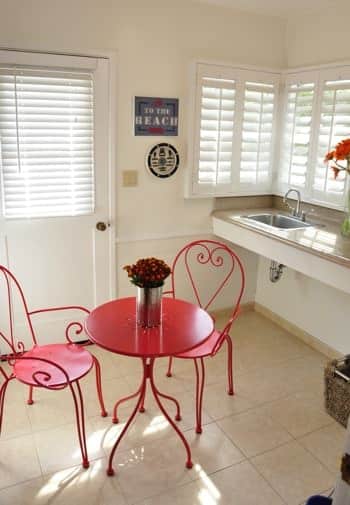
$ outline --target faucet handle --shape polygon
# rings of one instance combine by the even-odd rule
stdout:
[[[306,220],[306,211],[304,210],[302,210],[300,216],[301,219],[304,223]]]

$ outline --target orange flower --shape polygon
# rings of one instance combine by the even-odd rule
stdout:
[[[336,145],[335,152],[335,158],[338,160],[344,160],[348,158],[350,154],[350,139],[345,139]]]
[[[329,160],[330,161],[334,158],[335,152],[334,150],[329,152],[325,155],[324,161],[326,164]]]

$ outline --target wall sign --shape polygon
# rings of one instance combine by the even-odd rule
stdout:
[[[178,136],[178,99],[166,98],[140,97],[135,97],[135,109],[134,130],[135,136]]]
[[[152,147],[149,152],[146,159],[146,164],[148,169],[156,176],[160,178],[165,178],[169,177],[175,173],[179,165],[179,155],[175,147],[170,144],[166,143],[159,143]]]

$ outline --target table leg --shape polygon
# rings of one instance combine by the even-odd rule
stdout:
[[[160,400],[161,397],[174,401],[177,407],[177,417],[180,416],[179,404],[176,399],[160,392],[155,385],[153,371],[155,358],[150,358],[148,363],[148,359],[143,359],[143,376],[141,384],[137,392],[117,402],[114,409],[114,419],[118,420],[116,416],[116,409],[119,404],[138,395],[139,395],[138,399],[133,411],[115,443],[111,451],[108,462],[107,475],[112,476],[115,474],[112,464],[115,452],[117,448],[137,413],[137,412],[141,410],[143,406],[146,392],[147,378],[150,380],[151,389],[157,403],[162,413],[176,432],[184,444],[187,455],[186,468],[192,468],[193,464],[191,458],[191,453],[189,445],[185,437],[168,414],[165,409]]]
[[[176,408],[176,413],[175,420],[177,421],[181,421],[182,417],[181,419],[180,407],[179,402],[173,397],[165,394],[159,391],[159,389],[155,386],[157,394],[158,395],[166,399],[171,401],[175,404]]]
[[[134,395],[131,395],[131,397],[135,396],[139,393],[139,397],[132,413],[127,422],[116,441],[111,451],[108,463],[107,474],[109,476],[113,476],[115,472],[112,465],[114,455],[116,450],[122,439],[136,415],[144,400],[146,389],[147,374],[147,370],[145,360],[143,363],[143,376],[140,388],[138,390]]]
[[[118,407],[123,403],[136,397],[140,394],[141,390],[141,385],[135,393],[122,398],[115,403],[113,410],[112,422],[115,424],[119,424],[118,411]],[[158,395],[174,403],[176,407],[176,411],[175,420],[177,421],[181,421],[181,414],[179,402],[173,397],[160,392],[156,387]],[[145,393],[143,399],[140,405],[139,412],[144,413],[145,411],[144,403],[145,399]],[[146,394],[146,389],[145,392]]]
[[[159,397],[162,396],[167,397],[167,395],[160,394],[156,386],[155,386],[153,373],[154,363],[155,359],[151,357],[150,362],[147,366],[148,366],[148,376],[150,380],[152,391],[156,401],[161,411],[180,438],[184,444],[187,455],[186,467],[190,469],[193,465],[191,458],[191,453],[189,445],[186,439],[183,434],[168,414],[165,409],[161,402]]]

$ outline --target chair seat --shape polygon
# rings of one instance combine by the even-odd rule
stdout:
[[[93,356],[84,348],[75,344],[50,344],[42,346],[36,346],[22,355],[26,358],[40,358],[52,361],[61,367],[66,373],[71,382],[81,378],[89,372],[93,365]],[[13,371],[17,379],[26,384],[32,386],[39,386],[33,377],[35,373],[38,381],[44,385],[44,387],[53,388],[67,384],[67,379],[63,372],[54,365],[39,360],[19,359],[14,364]]]
[[[179,358],[190,359],[205,357],[211,355],[220,335],[220,331],[214,330],[210,337],[201,345],[189,351],[177,355],[175,356]]]

